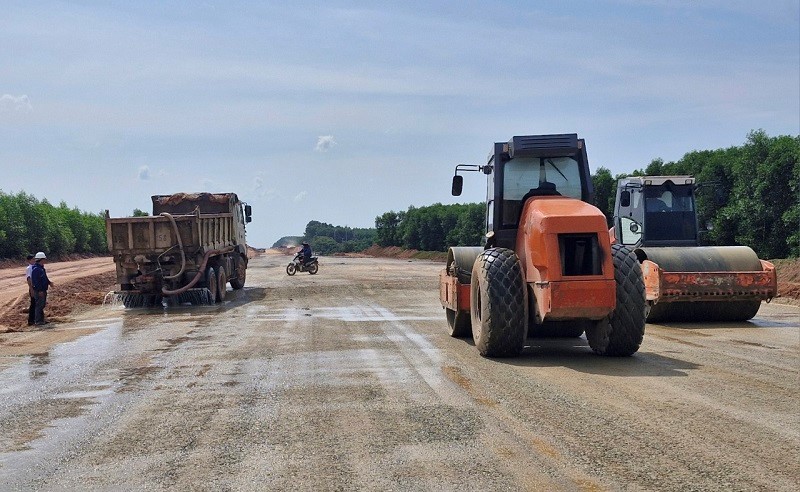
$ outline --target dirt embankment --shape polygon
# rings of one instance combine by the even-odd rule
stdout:
[[[795,305],[800,305],[800,257],[793,259],[789,259],[771,260],[776,267],[778,287],[778,297],[783,300]]]
[[[67,261],[54,261],[46,266],[49,278],[55,284],[49,289],[45,317],[49,322],[63,322],[69,319],[70,314],[85,308],[102,304],[105,295],[114,288],[116,280],[114,263],[110,257],[96,257]],[[25,262],[10,268],[0,268],[0,333],[10,331],[27,331],[34,328],[27,325],[29,304],[30,300],[25,279]]]
[[[374,245],[364,251],[363,255],[375,257],[379,257],[403,259],[415,259],[436,261],[445,262],[447,259],[447,252],[438,252],[420,251],[412,249],[404,249],[396,246],[390,247],[382,247]]]

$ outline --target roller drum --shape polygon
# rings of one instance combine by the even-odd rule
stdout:
[[[646,259],[656,263],[663,272],[762,272],[762,264],[755,252],[747,246],[729,246],[727,247],[687,247],[641,248],[634,251],[641,262]],[[661,299],[651,308],[647,318],[647,322],[666,321],[742,321],[750,319],[757,313],[762,299],[727,297],[722,297],[718,300],[676,301]]]
[[[705,247],[687,247],[639,248],[635,252],[640,261],[646,259],[658,264],[661,269],[667,272],[706,272],[725,271],[729,272],[740,271],[762,271],[761,263],[757,255],[751,248],[744,246],[728,246],[718,247],[709,246]]]
[[[473,265],[478,256],[484,251],[484,247],[450,247],[448,253],[446,267],[448,274],[458,278],[459,283],[464,284],[470,284]]]

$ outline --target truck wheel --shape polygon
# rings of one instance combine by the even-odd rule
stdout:
[[[465,311],[452,310],[446,307],[446,316],[449,328],[450,336],[460,338],[471,336],[472,332],[471,324],[470,313]]]
[[[296,267],[294,263],[290,263],[286,268],[286,272],[289,276],[293,276],[296,272]]]
[[[217,302],[218,285],[216,272],[212,266],[207,269],[206,277],[207,287],[209,291],[209,303],[213,304]]]
[[[601,355],[614,356],[629,356],[636,352],[639,348],[643,339],[645,327],[646,302],[644,284],[640,265],[630,249],[621,245],[613,244],[612,248],[616,290],[616,308],[609,316],[602,320],[592,324],[586,329],[586,338],[594,352]]]
[[[228,281],[226,272],[224,266],[219,266],[217,274],[218,285],[217,296],[217,302],[224,302],[225,298],[226,298],[227,286]]]
[[[233,289],[238,290],[243,288],[245,284],[246,276],[246,264],[242,256],[238,255],[235,258],[235,272],[234,278],[230,279],[230,283]]]
[[[519,258],[513,250],[502,248],[492,248],[483,252],[476,260],[472,268],[471,297],[471,317],[472,333],[476,347],[481,355],[488,357],[508,357],[518,355],[524,347],[527,335],[528,308],[527,303],[527,290]]]
[[[318,263],[312,263],[312,264],[308,266],[308,273],[312,275],[315,275],[318,271],[319,267]]]

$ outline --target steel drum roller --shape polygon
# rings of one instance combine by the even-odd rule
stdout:
[[[716,247],[708,246],[706,247],[665,247],[661,248],[653,247],[636,249],[636,255],[640,260],[647,259],[659,265],[662,270],[669,272],[693,272],[736,271],[762,271],[761,261],[751,248],[744,246],[730,246]]]
[[[762,264],[755,252],[747,246],[727,246],[725,247],[662,247],[641,248],[634,251],[641,262],[646,259],[655,263],[665,272],[762,272]],[[744,321],[756,315],[762,299],[747,295],[743,296],[727,295],[714,300],[706,300],[709,296],[703,296],[704,300],[692,301],[671,301],[663,298],[652,307],[648,316],[648,321]]]

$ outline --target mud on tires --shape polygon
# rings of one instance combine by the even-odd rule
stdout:
[[[246,278],[246,263],[244,259],[241,255],[237,255],[234,262],[235,273],[235,278],[230,279],[230,283],[233,289],[238,290],[243,288],[245,284]]]
[[[639,348],[643,339],[645,327],[645,313],[646,305],[644,284],[640,265],[630,249],[621,245],[613,244],[612,250],[616,288],[616,308],[608,317],[587,327],[586,336],[590,346],[596,354],[611,356],[629,356],[636,352]]]
[[[228,281],[226,272],[224,266],[219,266],[217,273],[217,279],[218,283],[217,296],[216,302],[221,303],[225,301],[227,290],[227,285]]]
[[[513,250],[502,248],[491,248],[480,254],[473,265],[471,288],[471,317],[472,333],[476,347],[481,355],[488,357],[509,357],[518,355],[523,350],[527,335],[527,321],[528,315],[527,290],[519,258]]]
[[[217,302],[218,294],[218,283],[216,271],[213,267],[208,267],[206,273],[206,277],[207,287],[209,291],[209,297],[208,301],[211,305]]]

